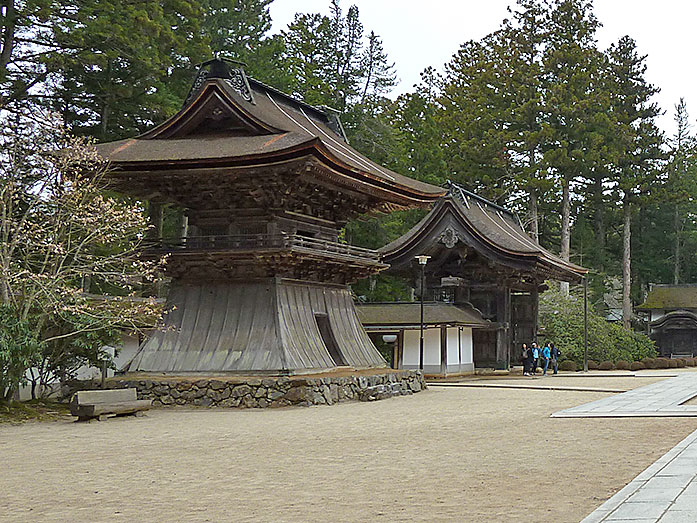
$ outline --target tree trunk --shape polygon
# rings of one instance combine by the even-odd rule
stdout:
[[[1,4],[5,6],[5,11],[4,20],[2,23],[2,36],[0,52],[0,79],[4,79],[7,70],[7,66],[11,59],[15,41],[15,31],[17,16],[14,0],[7,0]],[[1,106],[1,98],[0,103]]]
[[[675,244],[674,247],[674,283],[675,285],[679,284],[680,280],[680,249],[681,227],[681,222],[679,210],[679,205],[677,204],[675,205],[674,216]]]
[[[530,231],[533,238],[536,242],[539,242],[539,219],[538,200],[536,191],[533,189],[529,189],[529,193],[530,211],[531,218]]]
[[[623,201],[623,295],[622,294],[623,311],[622,315],[624,328],[629,330],[631,327],[631,322],[632,308],[630,296],[631,286],[631,205],[629,200],[629,196],[626,192]]]
[[[570,261],[570,196],[569,179],[565,174],[562,181],[562,212],[561,235],[561,258],[566,261]],[[568,296],[569,292],[569,282],[562,282],[560,285],[560,290],[563,296]]]
[[[604,271],[605,253],[605,242],[606,238],[605,227],[602,189],[602,179],[598,176],[594,183],[593,195],[594,203],[594,231],[599,264],[598,268],[601,272]]]

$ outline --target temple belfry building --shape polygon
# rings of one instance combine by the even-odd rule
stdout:
[[[164,328],[157,331],[141,346],[127,371],[190,373],[292,374],[322,371],[345,366],[360,369],[386,365],[358,320],[348,284],[386,268],[378,252],[339,243],[338,232],[350,220],[364,213],[431,206],[446,190],[391,172],[367,159],[348,145],[338,116],[331,110],[308,105],[246,76],[242,69],[218,59],[203,64],[182,109],[167,121],[136,138],[98,145],[98,152],[112,163],[109,180],[115,190],[158,204],[172,204],[184,209],[189,230],[179,238],[162,240],[154,252],[169,255],[166,271],[172,279]]]

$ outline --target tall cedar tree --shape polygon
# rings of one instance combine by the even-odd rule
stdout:
[[[545,160],[561,191],[561,258],[570,260],[571,216],[571,185],[574,180],[590,172],[598,159],[596,155],[598,138],[595,120],[603,114],[601,99],[596,88],[599,84],[601,57],[596,47],[595,36],[599,24],[592,11],[592,3],[585,0],[552,0],[546,21],[546,43],[543,60],[544,101],[546,114],[543,129],[546,139]],[[568,294],[568,283],[562,283],[562,294]]]
[[[132,136],[163,120],[179,108],[190,84],[192,65],[203,56],[209,56],[209,49],[200,33],[198,22],[202,15],[200,4],[194,0],[147,0],[135,3],[125,3],[112,0],[83,0],[63,11],[63,16],[54,22],[52,29],[54,40],[61,48],[74,51],[61,53],[46,64],[53,73],[55,100],[53,107],[63,115],[67,124],[77,133],[95,136],[102,141]]]
[[[676,130],[670,141],[670,156],[666,195],[673,205],[673,284],[681,284],[681,266],[682,256],[681,249],[684,238],[688,215],[694,215],[697,210],[695,203],[695,197],[697,193],[697,181],[695,147],[695,139],[691,132],[691,126],[685,101],[682,97],[675,107],[674,119],[676,126]]]
[[[201,21],[201,28],[210,46],[211,51],[244,63],[246,72],[253,77],[284,91],[290,91],[295,87],[290,69],[283,59],[284,51],[284,41],[280,35],[269,35],[271,28],[271,19],[269,7],[273,0],[203,0],[202,5],[203,17]]]
[[[622,210],[623,224],[622,274],[623,288],[622,295],[623,311],[622,315],[624,327],[630,328],[632,314],[631,291],[631,235],[632,211],[634,206],[645,202],[652,196],[651,188],[657,177],[659,164],[662,157],[661,147],[663,143],[662,135],[654,122],[660,111],[656,104],[650,102],[651,97],[658,92],[657,88],[647,82],[645,78],[646,65],[644,56],[638,55],[635,41],[626,35],[610,48],[608,52],[610,77],[613,84],[613,93],[611,110],[614,127],[614,165],[612,172]]]

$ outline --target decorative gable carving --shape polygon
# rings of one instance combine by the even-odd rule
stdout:
[[[216,134],[223,134],[231,136],[254,136],[271,134],[279,131],[258,121],[249,114],[225,93],[223,86],[213,83],[207,83],[207,73],[204,69],[196,79],[202,81],[204,90],[202,94],[200,87],[196,92],[193,88],[190,97],[194,100],[187,102],[183,110],[166,124],[157,128],[142,137],[152,139],[182,138],[194,135],[201,136]],[[251,99],[251,91],[244,77],[233,79],[218,80],[223,81],[239,92],[241,96],[247,100]]]
[[[459,235],[456,231],[452,226],[448,226],[441,234],[438,241],[443,244],[450,249],[454,248],[456,244],[462,240]]]

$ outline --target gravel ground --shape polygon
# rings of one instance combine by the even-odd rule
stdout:
[[[550,419],[550,413],[604,397],[607,393],[451,387],[434,387],[423,393],[371,403],[351,403],[325,407],[249,410],[157,409],[140,418],[128,417],[84,424],[62,421],[0,426],[0,521],[16,522],[187,521],[493,521],[578,522],[696,428],[697,418],[581,419]],[[656,378],[589,378],[593,381],[559,377],[544,380],[573,380],[573,384],[613,388],[630,388],[648,384]]]

